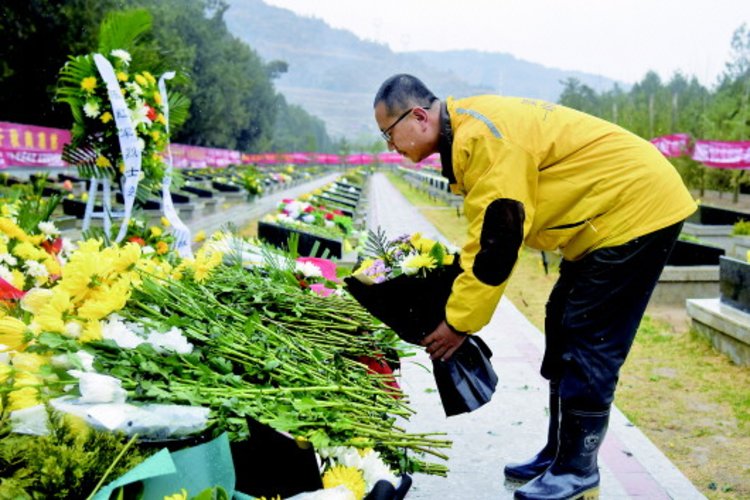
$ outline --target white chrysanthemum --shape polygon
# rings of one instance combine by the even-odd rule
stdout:
[[[128,393],[121,386],[121,381],[114,377],[92,372],[85,372],[78,370],[69,370],[68,373],[79,380],[79,390],[81,394],[78,402],[85,403],[124,403]]]
[[[30,260],[25,262],[24,266],[28,274],[33,277],[38,278],[46,278],[50,275],[47,269],[41,262]]]
[[[133,96],[139,96],[143,94],[143,90],[137,83],[133,82],[126,82],[125,86],[129,94]]]
[[[81,323],[74,321],[70,321],[65,324],[65,334],[70,337],[75,338],[79,338],[83,330]]]
[[[44,234],[51,237],[58,235],[60,231],[53,222],[40,222],[38,225],[39,230]]]
[[[144,339],[131,330],[126,323],[118,317],[114,315],[109,317],[102,327],[102,337],[105,339],[113,340],[119,347],[132,349],[144,342]]]
[[[295,272],[301,273],[306,277],[323,277],[322,272],[320,268],[314,264],[310,262],[295,262]]]
[[[385,480],[397,487],[399,483],[399,479],[380,457],[378,452],[371,450],[361,459],[361,468],[366,484],[366,488],[369,492],[379,480]]]
[[[94,370],[93,364],[94,360],[94,356],[86,351],[80,350],[74,353],[67,353],[55,355],[51,357],[51,363],[53,367],[63,369],[74,369],[80,366],[85,372],[93,372]]]
[[[8,268],[3,265],[0,265],[0,278],[1,278],[7,282],[12,283],[14,278],[12,273]]]
[[[6,263],[10,266],[16,266],[17,264],[17,258],[9,253],[3,253],[1,254],[0,255],[0,263]]]
[[[173,327],[165,333],[152,331],[148,336],[146,341],[154,346],[156,350],[160,352],[165,351],[172,351],[179,354],[190,354],[193,350],[193,345],[189,342],[178,328]]]
[[[110,52],[110,55],[118,59],[127,65],[131,62],[131,56],[129,52],[125,50],[121,49],[115,49]]]
[[[97,118],[100,114],[100,109],[98,104],[92,101],[88,101],[83,105],[83,110],[85,115],[90,118]]]
[[[147,116],[148,111],[148,107],[141,101],[139,101],[134,108],[130,109],[129,110],[130,117],[133,128],[137,127],[139,124],[144,123],[149,125],[153,122]]]

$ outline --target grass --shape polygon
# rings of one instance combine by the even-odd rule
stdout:
[[[705,338],[647,314],[642,322],[630,355],[622,370],[618,387],[616,404],[694,484],[709,499],[727,499],[750,498],[750,367],[735,366],[726,356],[715,351]],[[545,275],[539,251],[523,250],[505,294],[534,325],[543,330],[545,302],[556,279],[556,262],[551,262],[549,274]],[[467,225],[466,220],[393,174],[389,174],[389,179],[449,241],[458,246],[464,241]]]

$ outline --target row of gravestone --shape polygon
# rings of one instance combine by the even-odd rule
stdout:
[[[172,202],[179,216],[183,221],[188,221],[197,216],[214,213],[217,209],[225,208],[229,204],[251,201],[258,196],[249,194],[242,185],[227,179],[217,180],[209,174],[183,173],[185,181],[180,187],[171,189]],[[41,183],[43,196],[61,195],[61,202],[52,219],[61,230],[80,228],[86,209],[88,193],[91,181],[68,173],[60,173],[53,175],[32,174],[26,179],[8,176],[1,181],[6,186],[33,183]],[[283,181],[277,178],[265,177],[263,181],[263,194],[269,194],[295,186],[308,179],[301,177]],[[144,200],[136,200],[134,208],[157,220],[162,214],[162,202],[154,196]],[[124,199],[120,190],[113,187],[110,200],[114,216],[123,210]],[[94,212],[102,212],[102,187],[100,184],[94,206]],[[95,218],[93,225],[99,224]]]
[[[306,256],[332,257],[338,259],[344,259],[346,252],[345,237],[339,238],[328,237],[316,234],[312,231],[306,231],[303,226],[293,228],[286,225],[260,220],[258,224],[258,238],[280,248],[289,248],[290,238],[296,239],[296,247],[299,255]],[[310,199],[311,203],[325,207],[330,210],[337,210],[343,215],[352,218],[354,228],[360,230],[364,228],[366,221],[366,190],[363,186],[359,186],[342,180],[338,180],[331,184],[326,190],[312,195]]]

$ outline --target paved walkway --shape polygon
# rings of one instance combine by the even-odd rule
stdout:
[[[412,432],[445,432],[454,445],[448,452],[450,472],[446,478],[416,474],[407,499],[457,498],[474,500],[493,499],[511,499],[518,483],[505,483],[502,468],[507,462],[526,459],[535,453],[545,444],[547,424],[547,383],[538,373],[543,351],[543,334],[528,321],[509,300],[503,298],[491,322],[479,333],[493,351],[492,363],[499,377],[496,393],[490,403],[472,413],[446,418],[437,393],[434,389],[434,378],[421,366],[430,366],[429,358],[423,351],[403,363],[401,383],[417,413],[404,426]],[[600,493],[601,499],[688,499],[705,498],[647,437],[614,408],[608,432],[599,455],[602,479]],[[424,236],[445,241],[434,227],[391,185],[383,174],[375,174],[370,181],[368,224],[370,228],[381,227],[391,238],[406,233],[421,232]]]

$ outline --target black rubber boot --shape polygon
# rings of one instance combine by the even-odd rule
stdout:
[[[541,474],[551,465],[557,452],[558,444],[558,436],[560,417],[559,381],[550,381],[549,386],[549,421],[547,442],[543,449],[532,458],[524,462],[507,464],[504,469],[504,473],[507,479],[519,481],[528,481]]]
[[[515,499],[536,500],[566,500],[581,499],[590,500],[598,498],[600,478],[597,463],[597,453],[606,433],[609,417],[609,409],[601,411],[584,411],[566,407],[563,402],[560,428],[558,453],[551,466],[544,473],[515,491]]]

